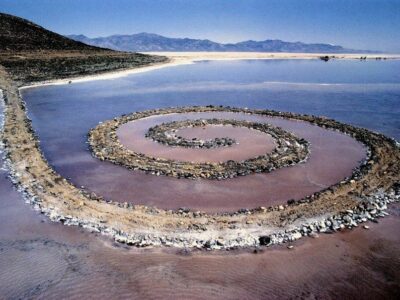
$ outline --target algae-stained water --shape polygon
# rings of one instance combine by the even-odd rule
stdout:
[[[74,227],[68,227],[51,222],[31,209],[12,186],[4,171],[0,169],[0,298],[10,299],[29,298],[128,298],[177,299],[181,298],[202,299],[259,299],[316,298],[325,299],[350,298],[398,298],[400,291],[400,235],[400,206],[391,206],[390,216],[375,224],[369,224],[370,230],[359,228],[341,233],[300,240],[291,251],[283,246],[266,249],[254,255],[251,251],[196,253],[182,255],[171,250],[143,250],[114,245],[110,240]],[[86,131],[99,121],[120,115],[127,108],[131,111],[176,105],[215,104],[269,108],[330,116],[342,121],[369,128],[399,139],[399,108],[400,98],[398,72],[399,62],[391,61],[336,61],[326,63],[318,61],[242,61],[238,62],[210,62],[164,69],[109,81],[90,82],[65,86],[54,86],[24,91],[30,115],[42,141],[41,145],[46,155],[53,151],[66,153],[75,147],[85,150]],[[78,129],[79,142],[62,149],[58,146],[63,140],[70,141],[68,133]],[[330,86],[317,84],[333,82],[347,84]],[[291,83],[262,83],[268,81],[283,81]],[[292,84],[304,81],[308,84]]]

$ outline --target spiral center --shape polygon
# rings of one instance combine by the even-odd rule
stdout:
[[[209,120],[194,120],[176,121],[168,123],[164,123],[150,128],[149,129],[145,136],[154,140],[160,143],[174,147],[197,148],[203,148],[208,149],[222,147],[229,147],[236,143],[235,138],[225,137],[204,138],[198,137],[187,138],[178,134],[179,129],[186,128],[200,128],[206,131],[207,125],[225,125],[220,120],[214,119]]]
[[[159,143],[164,147],[163,152],[168,152],[177,148],[192,148],[189,150],[201,150],[210,151],[221,148],[221,146],[230,144],[227,149],[235,147],[234,140],[229,134],[226,138],[217,138],[206,140],[190,139],[177,135],[177,130],[181,128],[203,128],[209,125],[215,125],[230,126],[234,129],[243,128],[252,132],[259,132],[265,136],[273,138],[276,146],[273,150],[242,160],[227,159],[216,162],[208,160],[203,162],[185,161],[180,158],[176,159],[171,159],[160,156],[150,155],[130,149],[120,140],[120,135],[117,131],[129,124],[151,117],[161,115],[170,116],[183,115],[190,112],[194,113],[212,111],[216,109],[212,107],[191,107],[187,108],[175,108],[137,113],[122,116],[101,124],[89,132],[89,142],[96,157],[124,166],[132,170],[140,170],[157,175],[165,175],[180,178],[226,179],[255,173],[268,172],[302,162],[308,157],[308,142],[278,127],[265,123],[234,119],[219,119],[215,118],[203,119],[186,119],[164,123],[145,129],[144,134],[153,145]],[[207,142],[209,147],[199,148]],[[233,112],[228,107],[225,112]]]
[[[229,124],[208,124],[205,126],[188,126],[181,127],[175,130],[174,134],[185,139],[190,141],[207,140],[215,140],[227,137],[235,141],[231,146],[220,145],[209,148],[203,147],[190,147],[174,146],[154,140],[150,137],[145,137],[148,133],[150,129],[162,124],[168,124],[175,121],[207,119],[211,118],[220,117],[219,115],[199,114],[178,114],[180,115],[168,116],[159,115],[128,122],[120,126],[117,131],[117,135],[119,140],[123,146],[132,151],[154,157],[189,162],[212,162],[216,163],[229,160],[239,161],[262,155],[272,152],[276,146],[276,142],[272,136],[263,132],[245,127],[235,127]]]

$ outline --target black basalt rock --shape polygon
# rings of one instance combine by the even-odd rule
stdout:
[[[261,245],[265,246],[270,244],[271,242],[271,238],[268,236],[261,236],[260,235],[259,240],[260,245]]]

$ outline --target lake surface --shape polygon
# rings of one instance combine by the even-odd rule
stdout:
[[[255,255],[252,250],[225,252],[195,252],[191,254],[167,249],[136,249],[114,244],[108,239],[75,227],[69,227],[54,223],[31,209],[12,186],[4,170],[0,170],[0,298],[10,299],[27,298],[138,298],[245,299],[286,298],[333,299],[398,298],[400,291],[400,209],[398,205],[391,206],[388,217],[375,224],[369,224],[370,230],[360,228],[332,235],[324,235],[314,239],[309,238],[298,241],[292,251],[283,246],[264,249]],[[238,62],[208,62],[159,70],[109,81],[100,81],[64,86],[51,86],[23,91],[34,126],[38,132],[46,155],[58,152],[62,154],[77,148],[86,150],[86,131],[98,122],[131,111],[176,105],[215,104],[268,108],[330,116],[341,121],[379,131],[399,140],[400,98],[399,77],[400,61],[330,61],[326,63],[318,61],[242,61]],[[70,140],[67,134],[77,130],[80,142],[60,150],[63,139]],[[284,81],[289,83],[263,83],[266,81]],[[47,131],[54,126],[58,131]]]

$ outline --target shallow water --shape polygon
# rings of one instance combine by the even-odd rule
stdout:
[[[51,299],[58,298],[80,299],[85,298],[220,299],[340,299],[397,299],[400,295],[400,210],[398,205],[390,207],[390,216],[375,224],[369,224],[370,230],[360,228],[332,235],[324,235],[314,239],[303,239],[295,243],[295,248],[290,250],[283,246],[265,249],[254,255],[251,250],[227,252],[196,252],[191,254],[165,249],[144,250],[115,245],[108,239],[78,228],[52,223],[31,209],[13,188],[4,171],[0,171],[0,299],[37,298]],[[280,109],[326,115],[354,124],[380,131],[399,139],[399,93],[397,83],[384,78],[398,78],[391,68],[400,64],[393,62],[335,62],[326,64],[315,61],[312,66],[302,63],[288,62],[287,73],[284,62],[275,63],[273,68],[279,80],[310,78],[308,82],[324,82],[332,69],[338,69],[334,81],[343,81],[391,83],[391,87],[382,88],[375,85],[340,87],[286,87],[239,91],[182,91],[135,94],[134,90],[151,85],[152,80],[159,78],[158,87],[189,79],[197,86],[196,78],[215,80],[224,77],[232,81],[248,76],[259,79],[268,63],[238,62],[208,63],[198,64],[210,77],[200,75],[189,66],[166,69],[112,81],[104,81],[28,90],[24,92],[33,124],[39,133],[45,154],[60,153],[65,161],[68,151],[85,148],[86,131],[98,122],[124,113],[123,106],[131,111],[160,106],[178,105],[174,100],[178,94],[181,105],[217,103],[228,104],[228,96],[236,95],[237,105]],[[80,143],[69,145],[65,133],[75,131]],[[113,96],[105,96],[114,85]],[[79,161],[80,157],[68,157],[72,161]],[[50,163],[58,162],[55,154]],[[82,117],[88,117],[92,122],[83,121]],[[57,130],[45,130],[53,125]],[[303,74],[309,70],[315,70],[310,74]]]

